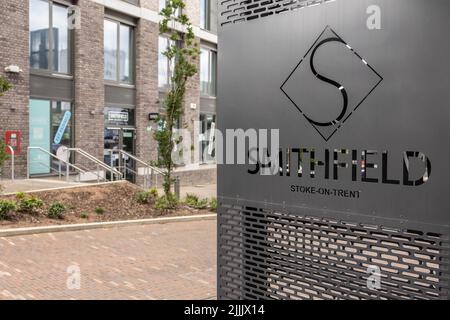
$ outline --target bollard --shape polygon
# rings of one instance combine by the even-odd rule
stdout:
[[[180,200],[180,179],[181,178],[177,177],[175,179],[174,185],[174,189],[175,195],[178,200]]]

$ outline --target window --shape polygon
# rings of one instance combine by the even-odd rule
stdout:
[[[104,76],[105,80],[129,84],[134,84],[134,31],[133,27],[111,20],[105,19],[104,24]]]
[[[160,11],[166,7],[166,0],[159,0],[159,11]],[[179,17],[177,16],[180,16],[181,12],[181,9],[178,9],[175,15],[175,16]]]
[[[217,33],[217,0],[200,0],[200,28]]]
[[[71,33],[69,29],[69,8],[52,0],[29,0],[30,10],[29,18],[30,40],[30,68],[37,70],[45,70],[54,73],[71,74]]]
[[[210,49],[202,47],[201,49],[200,62],[200,80],[201,94],[209,96],[216,96],[216,89],[217,67],[217,53]]]
[[[29,112],[29,144],[33,147],[39,147],[55,155],[61,147],[72,147],[72,125],[73,119],[72,114],[72,103],[64,101],[57,101],[34,99],[30,99]],[[47,174],[58,171],[59,166],[59,162],[54,158],[44,152],[34,149],[30,150],[30,174]]]
[[[159,88],[166,88],[170,85],[173,67],[172,68],[171,63],[173,64],[173,59],[169,63],[169,59],[163,54],[169,46],[173,45],[173,41],[166,37],[160,36],[158,43],[158,84]]]

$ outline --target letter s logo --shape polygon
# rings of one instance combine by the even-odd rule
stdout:
[[[341,84],[318,73],[314,65],[314,58],[317,50],[323,45],[330,42],[338,42],[346,45],[344,41],[337,37],[331,37],[323,40],[318,43],[314,48],[311,54],[310,59],[310,65],[312,73],[320,80],[330,84],[335,87],[340,91],[343,99],[343,104],[341,108],[341,112],[336,119],[329,122],[320,122],[316,121],[305,115],[308,120],[315,125],[324,127],[329,126],[333,126],[339,123],[343,118],[346,114],[348,106],[348,97],[347,93],[345,89]]]

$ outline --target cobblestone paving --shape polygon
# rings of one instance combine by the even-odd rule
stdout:
[[[186,222],[110,229],[56,233],[0,238],[0,299],[214,299],[216,294],[216,220],[206,221]],[[77,275],[80,270],[79,282]]]

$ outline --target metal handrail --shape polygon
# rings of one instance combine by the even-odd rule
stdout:
[[[106,165],[105,163],[99,160],[93,156],[82,149],[78,148],[68,148],[68,152],[73,151],[85,157],[95,163],[96,163],[97,167],[101,167],[106,170],[111,172],[111,182],[114,178],[113,176],[114,174],[118,175],[120,180],[124,179],[123,178],[123,174],[114,168],[114,167]]]
[[[94,172],[88,168],[79,164],[77,165],[85,171],[84,173],[93,173],[97,178],[97,182],[100,182],[100,180],[107,181],[107,178],[103,176],[100,175],[99,172]],[[79,181],[77,182],[81,182],[81,178],[79,175],[78,179]],[[97,166],[97,171],[98,171],[98,167]]]
[[[130,158],[140,164],[144,166],[145,170],[144,179],[144,188],[147,188],[147,179],[150,178],[150,186],[153,181],[153,177],[155,177],[156,182],[155,180],[156,187],[158,184],[158,175],[154,175],[154,172],[158,173],[156,174],[167,175],[164,171],[150,165],[144,161],[133,155],[123,150],[114,150],[110,149],[111,158],[112,160],[112,154],[115,152],[119,154],[119,168],[122,168],[121,164],[122,156],[126,156]],[[139,173],[129,168],[125,165],[123,165],[125,174],[125,177],[128,170],[136,175]]]
[[[14,162],[15,152],[13,147],[9,145],[7,145],[11,153],[11,180],[14,181],[15,179],[15,164]]]
[[[139,163],[150,169],[151,169],[162,175],[165,175],[166,173],[158,168],[154,167],[150,165],[144,161],[140,159],[133,155],[132,155],[125,151],[121,150],[117,150],[117,152],[121,153],[129,157]]]
[[[65,164],[67,169],[66,172],[66,178],[68,181],[69,177],[69,172],[68,168],[71,167],[78,171],[82,173],[86,173],[85,171],[67,161],[63,160],[59,158],[55,155],[44,149],[40,147],[36,147],[30,146],[27,149],[27,178],[30,179],[30,163],[31,165],[30,156],[30,150],[38,150],[47,154],[51,157],[59,161],[59,174],[61,177],[61,163]],[[50,165],[49,168],[53,169]]]

